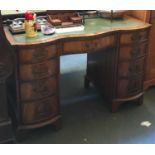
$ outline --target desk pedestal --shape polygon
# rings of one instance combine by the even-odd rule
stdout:
[[[148,30],[137,31],[125,32],[121,33],[116,36],[116,42],[110,47],[96,51],[97,52],[88,53],[87,70],[87,74],[85,80],[85,86],[88,87],[91,81],[99,90],[105,99],[109,102],[112,112],[116,112],[121,104],[127,101],[134,102],[139,105],[142,104],[144,91],[143,90],[143,84],[145,68],[145,64],[147,51],[147,38]]]

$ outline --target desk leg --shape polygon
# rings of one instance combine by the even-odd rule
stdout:
[[[114,101],[112,102],[111,111],[113,112],[117,112],[121,104],[122,104],[127,101]],[[143,100],[144,96],[143,95],[137,99],[133,100],[129,100],[128,102],[131,102],[138,105],[142,105],[143,104]]]
[[[111,111],[113,112],[117,112],[119,108],[122,103],[123,102],[118,101],[114,101],[112,102]]]
[[[137,103],[138,105],[142,105],[143,104],[143,100],[144,96],[142,96],[138,99]]]
[[[62,122],[61,118],[59,119],[53,123],[52,124],[54,130],[57,131],[61,129],[62,127]]]
[[[90,82],[88,78],[87,79],[87,75],[85,75],[84,82],[84,88],[87,89],[90,87]]]

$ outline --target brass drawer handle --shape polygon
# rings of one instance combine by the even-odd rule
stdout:
[[[142,39],[142,38],[141,34],[137,33],[131,36],[131,38],[132,41],[137,41]]]
[[[130,53],[132,58],[136,58],[141,55],[141,49],[139,48],[135,48],[131,49]]]
[[[131,67],[130,65],[128,69],[131,74],[136,74],[142,72],[142,70],[140,66],[140,64],[135,63],[131,65]]]
[[[153,25],[155,24],[155,20],[154,18],[151,22],[152,26]]]
[[[44,76],[48,74],[48,66],[44,64],[40,64],[42,65],[33,65],[32,68],[32,73],[34,77],[40,77]]]
[[[32,60],[36,62],[41,61],[47,58],[48,56],[48,51],[46,49],[42,48],[38,49],[36,50],[38,51],[34,51],[32,55]]]
[[[128,93],[133,93],[141,89],[140,88],[140,87],[142,83],[138,81],[140,80],[136,79],[131,79],[129,82],[128,86],[127,90],[128,88]]]
[[[43,94],[48,94],[49,93],[49,89],[46,82],[43,83],[42,81],[37,81],[32,84],[33,86],[33,90],[36,94],[40,95],[39,94],[45,95]]]
[[[86,42],[84,45],[84,46],[86,49],[87,50],[93,50],[97,49],[97,48],[99,44],[98,42],[94,41],[88,41],[90,42]]]

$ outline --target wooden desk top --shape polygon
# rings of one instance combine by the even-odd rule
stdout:
[[[150,24],[142,22],[142,21],[132,18],[128,16],[126,16],[122,19],[114,19],[112,22],[110,19],[98,18],[89,19],[85,19],[85,28],[83,31],[73,32],[62,33],[50,35],[45,35],[40,32],[38,32],[38,36],[34,38],[27,38],[26,39],[25,34],[20,34],[12,35],[8,29],[8,27],[4,27],[4,30],[7,37],[11,45],[16,46],[14,45],[21,46],[33,45],[38,44],[47,43],[58,40],[71,38],[88,37],[94,36],[110,32],[114,31],[131,30],[137,29],[146,28],[150,26]]]

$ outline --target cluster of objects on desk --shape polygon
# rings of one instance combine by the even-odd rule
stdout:
[[[73,10],[63,10],[59,11],[53,10],[48,10],[47,12],[47,16],[42,16],[36,17],[36,15],[35,13],[31,11],[27,11],[25,14],[25,18],[18,18],[14,20],[13,21],[9,26],[10,31],[15,34],[18,33],[23,33],[25,32],[27,37],[34,37],[37,35],[37,31],[41,31],[44,35],[54,34],[56,30],[56,28],[64,28],[71,27],[80,26],[84,25],[84,16],[82,16],[77,12]],[[115,11],[109,10],[100,10],[96,11],[87,11],[87,15],[91,16],[95,16],[107,18],[113,17],[114,18],[122,18],[125,12],[125,10],[117,10],[119,11],[113,10]],[[80,29],[82,28],[78,29],[78,30],[82,30],[84,28]]]
[[[30,11],[29,11],[25,13],[25,18],[18,18],[14,19],[10,25],[9,24],[9,29],[13,34],[24,33],[25,33],[27,37],[35,37],[37,35],[37,31],[41,31],[44,34],[53,34],[55,29],[47,20],[46,18],[48,17],[44,16],[38,16],[37,18],[36,14]]]
[[[78,15],[79,14],[75,11],[68,11],[62,12],[64,11],[58,11],[50,13],[50,10],[46,16],[39,16],[37,17],[35,13],[31,11],[27,11],[24,18],[20,18],[14,19],[10,25],[9,26],[9,30],[14,34],[21,33],[25,33],[27,37],[33,37],[37,36],[37,31],[41,31],[43,34],[47,35],[55,33],[57,27],[58,28],[64,28],[71,27],[80,26],[83,24],[83,20],[82,16]]]

